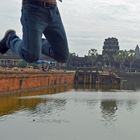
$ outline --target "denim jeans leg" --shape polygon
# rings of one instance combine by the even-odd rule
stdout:
[[[47,41],[46,43],[47,44],[41,47],[47,47],[46,48],[47,51],[48,47],[49,46],[50,46],[50,53],[51,52],[52,52],[50,56],[59,62],[63,62],[62,63],[67,61],[69,55],[69,51],[68,46],[66,35],[63,24],[61,20],[61,18],[57,7],[53,8],[51,8],[50,11],[50,17],[51,15],[50,21],[48,25],[44,31],[45,32],[43,32],[47,40],[50,44],[51,45],[48,45]],[[45,54],[46,52],[45,53],[45,48],[43,48],[43,49],[42,53]]]
[[[23,45],[21,47],[22,55],[25,60],[29,62],[33,62],[37,61],[40,57],[41,53],[42,41],[42,35],[43,31],[47,24],[46,23],[45,25],[43,20],[40,20],[40,15],[38,14],[39,12],[39,7],[34,7],[28,6],[30,7],[25,7],[22,14],[21,21],[23,28]]]
[[[21,39],[13,40],[15,39],[10,40],[10,48],[15,52],[22,58],[26,61],[30,63],[37,61],[40,57],[41,53],[42,41],[42,35],[43,31],[45,28],[47,24],[44,24],[44,21],[42,21],[39,19],[40,17],[39,15],[35,15],[38,13],[39,7],[30,5],[25,5],[24,7],[23,5],[22,11],[21,22],[23,29],[23,37],[22,41]]]

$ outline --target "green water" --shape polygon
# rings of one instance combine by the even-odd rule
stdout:
[[[139,132],[140,128],[140,91],[130,90],[111,90],[107,91],[82,89],[76,90],[73,89],[69,91],[57,94],[45,95],[32,96],[24,97],[5,97],[0,97],[1,106],[0,107],[0,140],[95,140],[133,140],[140,140],[140,134]]]

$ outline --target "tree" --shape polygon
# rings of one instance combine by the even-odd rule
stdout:
[[[118,63],[119,63],[120,67],[120,70],[123,70],[126,63],[127,61],[129,64],[129,68],[131,72],[132,68],[132,65],[134,61],[135,57],[135,51],[131,49],[130,50],[126,51],[128,50],[120,50],[117,54],[113,56],[115,61]]]
[[[131,73],[132,68],[132,65],[134,61],[135,57],[135,51],[131,49],[127,52],[128,56],[127,58],[129,62],[129,68]]]
[[[128,56],[128,52],[125,50],[119,50],[118,53],[114,54],[113,57],[115,62],[119,63],[119,67],[122,72],[123,69],[125,60],[126,60]]]
[[[91,59],[92,65],[93,67],[93,64],[95,61],[98,55],[97,50],[95,49],[91,49],[88,51],[88,55]]]

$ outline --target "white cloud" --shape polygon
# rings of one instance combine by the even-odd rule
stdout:
[[[21,31],[20,18],[21,1],[17,0],[11,0],[9,1],[2,1],[0,5],[0,26],[1,28],[0,33],[0,37],[3,37],[3,35],[7,29],[12,28],[18,31],[16,32],[19,33]]]
[[[77,51],[78,53],[83,55],[84,53],[85,52],[81,50],[85,47],[89,49],[93,46],[101,52],[103,44],[104,39],[108,37],[112,37],[113,36],[118,38],[120,42],[120,47],[126,49],[135,48],[136,44],[138,44],[140,39],[140,1],[138,0],[88,0],[84,1],[76,0],[67,1],[65,0],[63,4],[60,5],[60,9],[64,20],[65,25],[70,25],[70,28],[66,28],[68,32],[69,38],[73,38],[73,34],[76,34],[74,39],[70,40],[76,42],[77,46],[76,45],[70,46],[71,50]],[[83,34],[85,34],[85,38],[92,43],[88,43],[87,47],[85,42],[84,44],[83,41],[88,42],[84,39],[78,40],[78,36],[83,36]],[[88,40],[88,35],[89,37],[94,39]],[[91,47],[89,47],[89,44],[91,44]]]

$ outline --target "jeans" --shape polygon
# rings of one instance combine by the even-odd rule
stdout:
[[[54,59],[59,62],[65,63],[67,60],[69,55],[69,51],[68,46],[66,35],[59,11],[57,6],[41,7],[36,5],[28,4],[23,4],[22,9],[21,22],[23,30],[23,38],[21,39],[15,34],[16,35],[11,35],[7,41],[8,46],[11,50],[17,54],[23,59],[28,62],[31,63],[35,62],[40,59],[41,53],[50,57]],[[42,37],[43,33],[46,39],[43,39]]]

